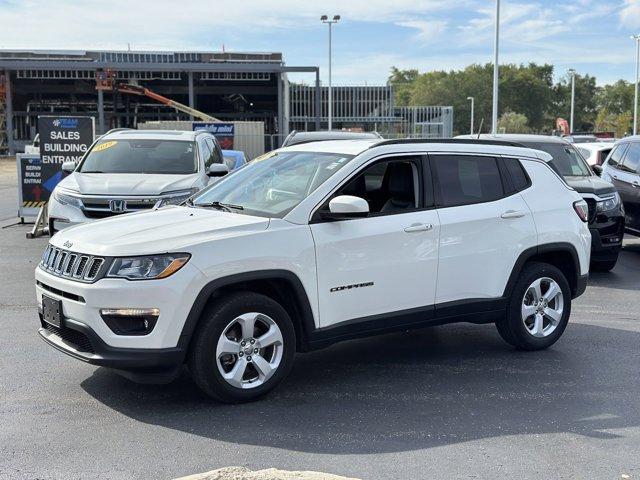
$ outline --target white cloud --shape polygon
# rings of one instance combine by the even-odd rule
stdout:
[[[49,0],[27,0],[20,3],[0,4],[3,31],[0,48],[124,48],[128,42],[138,48],[178,49],[183,48],[212,48],[213,42],[217,48],[225,37],[258,30],[306,29],[320,27],[320,14],[340,14],[345,21],[361,21],[383,23],[395,23],[405,21],[425,12],[451,11],[467,4],[472,0],[453,0],[446,2],[439,0],[327,0],[321,3],[296,0],[279,0],[275,2],[260,0],[243,0],[232,3],[207,0],[192,0],[177,7],[175,2],[166,0],[139,0],[133,1],[113,0],[106,4],[101,0],[59,0],[53,3]]]
[[[419,41],[425,43],[430,43],[441,38],[447,27],[448,22],[443,20],[410,20],[406,21],[397,22],[397,25],[418,30],[418,32],[414,38]]]
[[[636,28],[640,27],[640,0],[624,0],[624,4],[619,14],[620,20],[622,25],[628,27],[632,28]]]

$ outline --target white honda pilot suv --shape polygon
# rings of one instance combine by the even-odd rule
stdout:
[[[35,273],[42,338],[54,348],[91,364],[111,367],[136,380],[171,381],[186,363],[195,382],[210,396],[225,402],[250,401],[276,387],[290,371],[296,351],[310,351],[345,339],[452,322],[495,323],[502,338],[518,349],[541,350],[556,342],[567,326],[572,299],[584,292],[587,282],[591,240],[587,222],[587,204],[548,166],[549,154],[496,141],[447,140],[433,141],[342,140],[301,144],[273,151],[198,193],[182,205],[166,206],[65,229],[52,238]]]

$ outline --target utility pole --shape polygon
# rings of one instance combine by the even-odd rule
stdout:
[[[569,134],[573,134],[574,130],[574,122],[575,100],[575,81],[576,69],[568,69],[571,76],[571,98],[570,115],[570,119]]]
[[[637,135],[638,127],[638,97],[639,93],[640,71],[640,34],[630,37],[636,41],[636,71],[634,95],[634,112],[633,131],[633,135]]]
[[[322,15],[321,18],[322,23],[328,24],[329,30],[329,38],[328,52],[329,56],[328,73],[329,78],[328,79],[328,130],[332,130],[332,25],[336,23],[341,19],[340,15],[334,15],[332,20],[329,20],[327,15]]]
[[[499,38],[500,16],[500,0],[496,0],[495,9],[495,31],[494,54],[493,90],[492,120],[492,134],[498,134],[498,116],[499,74],[499,69],[498,65],[499,59]]]
[[[474,97],[469,96],[471,97],[466,97],[468,98],[466,99],[470,101],[471,114],[470,112],[470,134],[472,134],[473,136],[474,130]]]

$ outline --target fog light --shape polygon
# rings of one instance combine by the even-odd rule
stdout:
[[[107,308],[100,310],[101,317],[113,332],[118,335],[147,335],[153,330],[160,313],[159,309],[155,308]]]

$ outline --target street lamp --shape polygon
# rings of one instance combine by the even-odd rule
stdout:
[[[328,52],[329,56],[328,75],[329,76],[328,81],[328,130],[330,131],[332,128],[332,25],[336,23],[341,19],[340,15],[334,15],[332,20],[329,20],[327,15],[322,15],[320,19],[323,23],[328,24],[329,30],[329,45]]]
[[[635,82],[634,105],[634,114],[633,131],[633,135],[637,135],[638,121],[638,93],[640,78],[640,34],[630,37],[636,41],[636,75]]]
[[[468,98],[466,99],[470,101],[471,108],[470,119],[470,134],[474,134],[474,97],[469,96],[471,97],[466,97]]]
[[[496,0],[495,9],[495,31],[494,54],[493,90],[492,120],[492,133],[497,135],[498,129],[498,94],[499,70],[498,66],[499,48],[499,29],[500,19],[499,21],[500,13],[500,0]]]
[[[569,69],[569,73],[571,76],[571,96],[570,119],[569,132],[571,135],[574,131],[574,118],[575,96],[575,81],[576,69]]]

